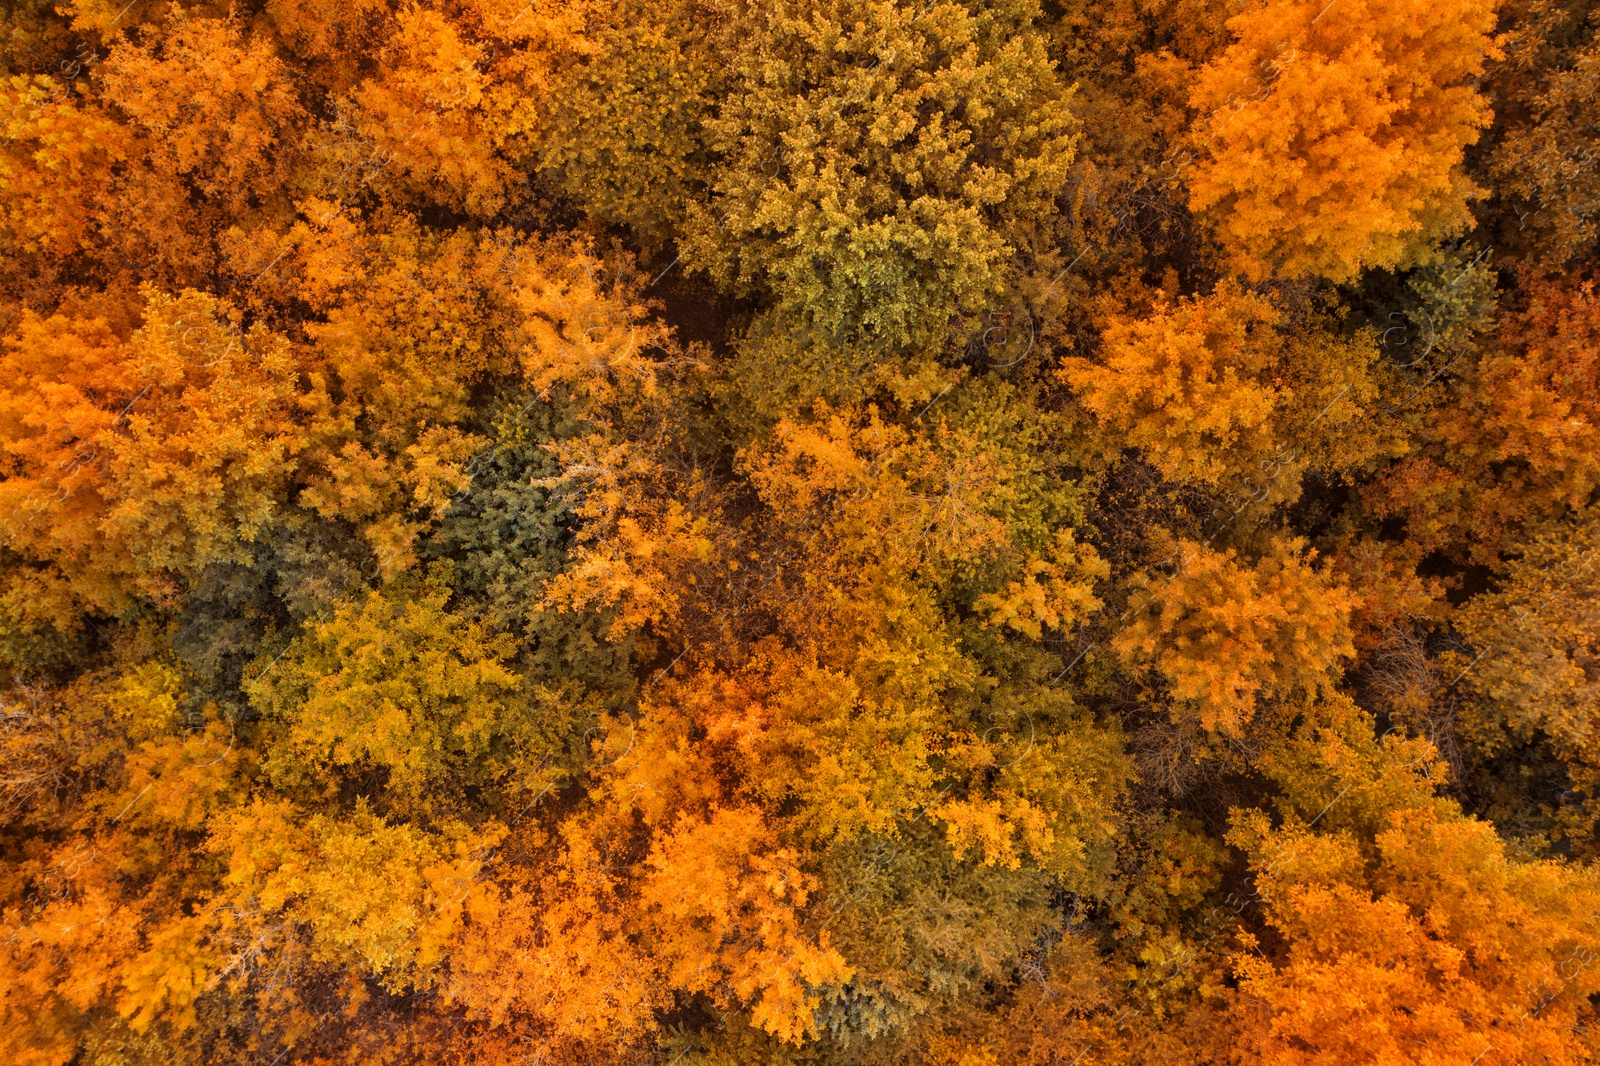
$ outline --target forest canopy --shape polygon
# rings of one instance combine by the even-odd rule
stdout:
[[[18,1066],[1326,1066],[1577,1066],[1600,1058],[1600,7],[1577,0],[11,0],[0,21],[0,1060]]]

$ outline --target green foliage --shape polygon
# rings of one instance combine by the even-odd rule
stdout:
[[[996,0],[451,0],[273,0],[251,5],[69,0],[0,11],[0,1055],[18,1066],[677,1064],[832,1066],[1204,1066],[1593,1061],[1599,1022],[1600,298],[1595,292],[1595,7],[1589,0]]]

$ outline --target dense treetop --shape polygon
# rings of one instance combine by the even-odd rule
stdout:
[[[1600,12],[1585,0],[320,0],[15,0],[0,23],[0,1059],[18,1066],[649,1064],[655,1066],[1575,1065],[1600,1053]]]

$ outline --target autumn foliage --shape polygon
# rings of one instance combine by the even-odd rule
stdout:
[[[0,1055],[17,1066],[646,1064],[657,1066],[1573,1064],[1600,1058],[1600,178],[1600,8],[1538,0],[776,0],[250,0],[241,4],[18,0],[0,12]]]

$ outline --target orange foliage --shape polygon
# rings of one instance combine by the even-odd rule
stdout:
[[[6,544],[20,555],[46,563],[67,578],[77,603],[101,610],[119,605],[134,587],[158,588],[162,574],[238,557],[276,515],[304,437],[296,425],[301,400],[296,364],[287,343],[259,326],[244,332],[230,306],[194,291],[175,298],[147,292],[143,327],[123,341],[102,321],[26,315],[3,358],[11,388],[0,393],[0,427],[10,475],[0,487]]]
[[[1151,664],[1164,677],[1179,708],[1192,708],[1206,729],[1236,734],[1250,721],[1262,699],[1323,690],[1332,684],[1337,663],[1353,653],[1348,617],[1357,597],[1308,565],[1302,542],[1277,543],[1254,565],[1243,565],[1232,550],[1220,552],[1189,542],[1179,544],[1175,575],[1149,575],[1140,582],[1127,626],[1114,640],[1115,651],[1130,663]]]
[[[28,1066],[583,1066],[1561,1063],[1600,1057],[1600,567],[1600,317],[1592,188],[1597,17],[1588,0],[782,0],[262,0],[18,0],[0,7],[0,1061]]]
[[[1470,222],[1465,203],[1480,192],[1460,169],[1464,151],[1490,119],[1485,99],[1468,83],[1496,53],[1489,37],[1495,25],[1495,0],[1461,0],[1442,4],[1411,0],[1299,0],[1254,4],[1227,22],[1237,41],[1199,72],[1190,105],[1201,114],[1202,157],[1191,180],[1193,208],[1213,213],[1232,269],[1253,279],[1315,275],[1346,282],[1364,268],[1409,265],[1431,242],[1460,233]]]

